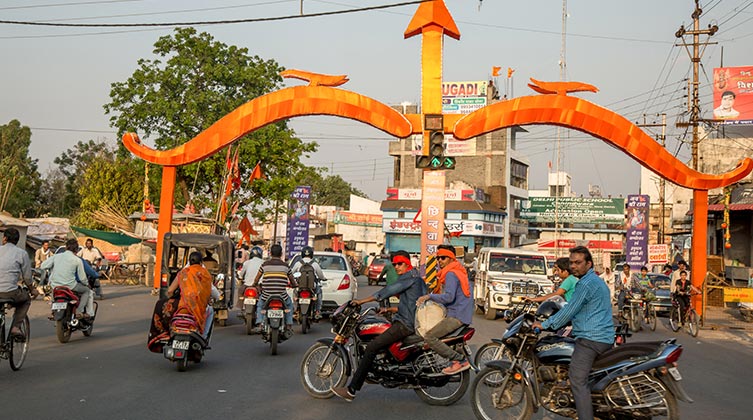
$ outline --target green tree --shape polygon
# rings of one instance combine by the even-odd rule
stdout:
[[[47,212],[64,217],[70,217],[78,212],[82,199],[80,192],[83,181],[83,174],[95,160],[100,159],[112,160],[115,155],[115,148],[105,142],[80,141],[72,148],[66,150],[52,161],[58,166],[58,171],[48,174],[43,191],[42,203],[47,203]]]
[[[235,108],[255,98],[280,88],[282,79],[279,74],[282,69],[275,61],[249,55],[248,50],[216,41],[207,33],[198,33],[192,28],[177,28],[173,34],[159,38],[153,51],[157,57],[153,59],[139,59],[137,69],[125,82],[116,82],[111,85],[110,102],[104,106],[112,124],[121,134],[130,131],[137,132],[143,139],[153,141],[157,149],[164,150],[173,148],[190,140]],[[302,143],[283,120],[258,130],[238,141],[240,174],[245,186],[235,193],[243,206],[250,205],[255,208],[273,203],[291,192],[306,167],[300,163],[300,157],[316,151],[317,143]],[[225,153],[221,152],[202,161],[181,167],[177,171],[176,206],[192,201],[199,208],[215,208],[223,192],[222,185],[226,170]],[[258,161],[263,161],[266,179],[256,181],[251,187],[245,182]]]
[[[3,153],[0,157],[0,211],[6,211],[14,215],[30,217],[37,216],[40,210],[38,204],[39,191],[41,183],[40,176],[37,169],[37,160],[29,157],[29,147],[31,143],[31,130],[27,126],[22,126],[18,120],[11,120],[8,124],[0,126],[0,149]]]

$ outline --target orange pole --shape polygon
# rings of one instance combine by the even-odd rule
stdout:
[[[708,203],[708,190],[693,190],[693,217],[691,247],[691,284],[701,290],[707,270],[707,247]],[[692,300],[692,304],[700,317],[703,313],[702,296],[694,296]]]
[[[177,170],[175,166],[163,166],[160,205],[155,265],[154,288],[158,289],[160,288],[164,235],[171,231],[172,223],[172,216],[174,204],[174,197],[176,174]]]

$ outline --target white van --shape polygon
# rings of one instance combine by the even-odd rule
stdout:
[[[478,310],[484,313],[486,319],[496,319],[497,311],[508,309],[512,305],[521,301],[527,296],[532,297],[540,293],[551,293],[553,289],[553,283],[548,277],[548,267],[546,255],[540,252],[503,248],[480,248],[477,264],[478,268],[474,288],[474,299]]]

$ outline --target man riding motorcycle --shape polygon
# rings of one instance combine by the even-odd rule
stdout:
[[[7,228],[3,234],[2,245],[0,249],[0,298],[13,300],[12,304],[15,310],[10,334],[22,340],[26,338],[20,328],[31,304],[29,297],[18,285],[18,280],[23,280],[35,297],[39,293],[32,286],[30,261],[27,253],[16,246],[21,236],[16,228]]]
[[[251,249],[249,259],[243,262],[243,264],[239,276],[244,285],[243,290],[240,290],[239,297],[244,295],[245,288],[252,286],[263,262],[263,251],[259,246],[255,246]]]
[[[75,293],[81,295],[81,304],[79,304],[79,315],[86,320],[94,316],[94,295],[88,284],[86,272],[82,261],[76,254],[79,249],[79,245],[76,239],[69,239],[66,243],[66,251],[52,256],[43,262],[40,268],[44,270],[51,269],[49,280],[51,287],[65,286]]]
[[[285,321],[287,331],[292,332],[293,318],[293,304],[292,300],[288,294],[286,288],[291,287],[296,288],[297,284],[288,265],[282,259],[282,247],[278,244],[273,244],[270,249],[270,254],[271,258],[262,264],[252,286],[259,286],[260,290],[260,298],[257,307],[257,330],[261,331],[261,324],[264,319],[262,313],[262,309],[265,305],[266,301],[272,296],[278,296],[283,299],[285,306]]]
[[[313,260],[314,252],[313,247],[307,246],[301,250],[301,258],[291,269],[295,277],[298,274],[302,274],[301,269],[305,264],[309,264],[313,269],[315,274],[314,289],[317,299],[315,310],[315,318],[317,319],[321,318],[322,298],[322,291],[320,282],[326,278],[318,262]],[[301,284],[301,278],[296,277],[299,284]]]
[[[352,401],[355,397],[356,392],[360,390],[377,354],[394,343],[404,339],[414,333],[414,323],[416,307],[416,303],[419,297],[425,295],[427,291],[426,285],[416,269],[411,265],[410,256],[406,251],[400,250],[393,253],[392,262],[399,276],[398,281],[389,286],[384,287],[373,295],[363,299],[351,301],[356,305],[361,305],[369,302],[380,301],[395,295],[400,295],[400,301],[397,312],[394,316],[390,327],[367,345],[363,357],[348,386],[332,388],[332,393],[348,401]]]

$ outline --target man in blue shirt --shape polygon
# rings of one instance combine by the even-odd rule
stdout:
[[[20,238],[20,234],[16,228],[10,227],[3,232],[2,243],[0,247],[0,299],[10,299],[15,309],[14,315],[10,330],[10,334],[22,341],[26,338],[21,328],[23,322],[27,315],[31,302],[28,293],[18,287],[19,280],[23,280],[34,296],[38,295],[36,289],[31,288],[31,267],[29,258],[26,252],[16,246]]]
[[[429,300],[445,305],[447,311],[446,317],[424,335],[425,342],[433,351],[450,361],[450,365],[441,372],[447,375],[453,375],[470,368],[469,362],[465,360],[465,356],[459,353],[444,343],[440,339],[463,325],[471,325],[474,307],[470,291],[470,286],[465,268],[457,261],[454,247],[442,244],[438,246],[437,253],[438,264],[440,268],[439,279],[441,286],[441,292],[422,296],[418,300],[416,304],[420,305]]]
[[[355,398],[355,393],[360,390],[372,365],[376,355],[394,343],[404,339],[414,333],[414,323],[417,298],[426,294],[427,289],[423,279],[419,277],[417,270],[411,265],[410,256],[406,251],[401,250],[395,252],[392,257],[392,263],[399,276],[397,281],[391,285],[383,288],[373,295],[360,300],[353,300],[352,304],[361,305],[369,302],[380,301],[399,294],[400,300],[397,313],[393,316],[392,325],[383,333],[374,339],[367,345],[363,356],[348,386],[333,388],[333,393],[349,402]]]
[[[592,255],[586,247],[578,246],[570,250],[570,269],[572,274],[579,278],[571,301],[560,311],[542,323],[535,322],[534,327],[557,330],[572,320],[572,333],[576,338],[576,343],[569,367],[569,374],[573,396],[575,400],[579,420],[594,420],[591,393],[588,384],[588,377],[594,361],[600,354],[612,348],[614,340],[614,329],[609,290],[606,283],[594,273]]]

